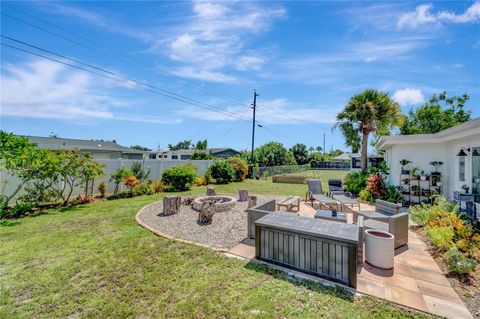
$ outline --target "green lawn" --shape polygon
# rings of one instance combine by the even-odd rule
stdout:
[[[133,216],[144,205],[160,199],[163,195],[153,195],[121,200],[100,202],[72,208],[52,210],[46,213],[17,220],[0,221],[0,318],[114,318],[123,317],[146,318],[256,318],[298,317],[303,318],[399,318],[416,316],[381,300],[366,297],[354,300],[344,290],[323,287],[317,283],[291,281],[282,274],[246,261],[224,257],[219,253],[209,249],[181,243],[156,236],[136,224]],[[269,181],[262,180],[221,186],[217,186],[217,192],[232,193],[241,188],[248,188],[252,194],[303,194],[306,185],[273,184]],[[205,193],[205,187],[195,189],[191,193]]]
[[[290,175],[297,175],[306,176],[307,178],[316,179],[320,179],[322,182],[322,186],[324,191],[328,191],[328,180],[331,179],[339,179],[343,180],[345,177],[350,171],[346,170],[308,170],[302,172],[287,174]]]

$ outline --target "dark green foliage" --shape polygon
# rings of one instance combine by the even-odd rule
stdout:
[[[106,194],[108,191],[107,185],[103,181],[99,184],[98,189],[98,190],[100,193],[101,198],[104,198]]]
[[[307,150],[307,146],[304,144],[298,143],[294,145],[293,145],[291,149],[290,150],[294,157],[297,164],[299,165],[303,165],[307,163],[308,163],[308,157],[309,151]]]
[[[134,146],[130,146],[130,148],[144,151],[152,151],[152,149],[150,149],[150,148],[139,145],[132,145]]]
[[[9,208],[9,209],[5,207],[4,209],[0,210],[0,218],[18,218],[24,216],[33,210],[34,206],[34,205],[28,203],[24,203],[19,201],[17,201],[13,207]]]
[[[194,167],[191,165],[187,165],[183,166],[178,166],[169,168],[165,170],[162,174],[162,181],[168,191],[179,191],[188,190],[194,182],[196,177],[196,173]]]
[[[408,115],[408,119],[400,129],[401,135],[416,134],[432,134],[465,122],[470,120],[471,111],[464,111],[463,108],[469,97],[466,93],[460,96],[447,97],[447,92],[445,91],[438,95],[434,94],[427,103],[415,110],[411,109]]]
[[[191,160],[206,160],[213,159],[213,156],[209,154],[209,153],[205,151],[201,151],[195,150],[193,154],[192,155]]]
[[[183,149],[190,149],[192,144],[192,141],[190,140],[183,140],[185,141],[181,141],[174,145],[170,144],[168,144],[168,146],[169,150],[173,151]]]
[[[153,184],[144,183],[137,186],[136,186],[130,190],[132,197],[136,196],[147,195],[153,195],[155,192],[155,188],[154,190]]]
[[[208,146],[208,142],[206,138],[205,140],[201,140],[196,143],[194,147],[197,150],[206,150]]]
[[[352,172],[348,174],[345,178],[344,182],[344,186],[346,190],[356,196],[364,189],[365,189],[367,183],[367,179],[369,175],[367,172],[363,172],[359,171],[361,172]]]
[[[297,164],[293,155],[289,150],[284,147],[282,143],[274,142],[270,142],[258,147],[255,151],[255,158],[257,163],[261,166],[273,166],[292,165]]]
[[[132,173],[128,168],[124,167],[119,167],[115,172],[111,174],[110,181],[116,182],[115,183],[116,185],[114,191],[114,195],[118,193],[120,182],[121,184],[124,180],[130,176],[132,176]]]
[[[218,159],[220,160],[216,160],[209,168],[208,171],[210,176],[214,179],[216,184],[227,184],[231,182],[235,179],[235,173],[234,169],[231,164],[227,161],[222,159]]]
[[[388,185],[386,188],[385,194],[382,199],[393,203],[401,203],[403,199],[402,195],[400,191],[397,186],[392,185]]]

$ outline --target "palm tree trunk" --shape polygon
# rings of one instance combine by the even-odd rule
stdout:
[[[368,139],[369,133],[363,133],[362,138],[361,158],[361,170],[364,171],[365,171],[367,167],[368,155],[367,151],[368,145]]]

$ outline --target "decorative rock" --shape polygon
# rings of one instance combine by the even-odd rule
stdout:
[[[248,190],[244,189],[242,189],[238,191],[239,193],[239,200],[240,202],[247,201],[248,199]]]
[[[198,219],[198,223],[201,224],[208,224],[212,222],[213,216],[215,212],[215,202],[211,201],[205,201],[203,204],[202,209],[199,213]]]
[[[163,214],[166,215],[170,215],[178,213],[180,209],[181,203],[181,198],[182,197],[173,195],[171,196],[166,196],[163,200]]]
[[[252,207],[257,205],[257,196],[251,195],[249,196],[248,197],[248,208]]]
[[[210,186],[208,187],[207,188],[206,195],[209,196],[214,196],[216,195],[215,191],[215,187]]]
[[[190,206],[193,202],[195,198],[196,197],[190,196],[186,196],[182,198],[182,204],[188,206]]]

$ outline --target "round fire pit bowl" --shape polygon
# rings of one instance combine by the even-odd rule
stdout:
[[[215,212],[223,212],[228,211],[236,205],[237,201],[235,198],[229,196],[225,196],[217,195],[215,196],[205,196],[199,197],[195,199],[194,200],[192,204],[192,209],[197,211],[201,211],[204,202],[207,201],[211,201],[215,202]]]

